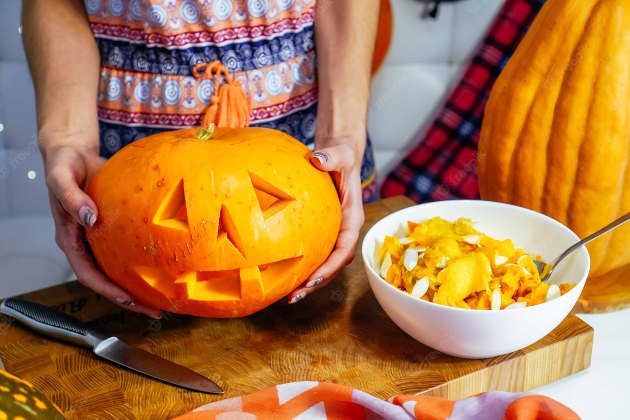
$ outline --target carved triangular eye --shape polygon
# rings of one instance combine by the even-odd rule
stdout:
[[[189,232],[189,229],[183,181],[182,179],[171,192],[167,196],[161,204],[153,219],[153,223],[157,225]]]
[[[240,252],[245,258],[245,253],[243,249],[242,243],[235,224],[226,206],[223,205],[220,212],[217,239],[218,243],[225,241],[230,242],[238,252]]]
[[[289,194],[260,177],[250,172],[249,175],[255,192],[262,212],[265,219],[268,219],[285,208],[290,202],[294,200]]]
[[[187,223],[188,223],[188,219],[186,206],[183,202],[179,209],[174,216],[174,219],[177,220]]]

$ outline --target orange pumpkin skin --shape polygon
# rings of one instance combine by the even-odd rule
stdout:
[[[478,168],[480,192],[483,199],[513,203],[547,214],[565,224],[583,238],[630,210],[630,83],[630,3],[626,0],[548,0],[494,85],[486,108],[479,145]],[[591,261],[591,276],[595,277],[630,263],[630,227],[625,226],[588,244]]]
[[[141,303],[172,312],[209,317],[240,317],[259,311],[294,290],[327,258],[333,248],[340,228],[341,208],[335,187],[329,174],[314,168],[308,160],[310,152],[302,143],[279,131],[260,128],[217,128],[211,140],[199,140],[200,128],[163,133],[145,138],[128,145],[107,161],[91,180],[87,190],[100,211],[95,227],[87,229],[87,237],[95,258],[107,276],[127,290]]]

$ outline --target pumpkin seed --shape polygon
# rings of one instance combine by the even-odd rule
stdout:
[[[491,308],[493,311],[497,311],[501,309],[501,294],[499,289],[495,289],[492,293],[492,297]]]
[[[428,290],[429,286],[429,280],[427,277],[423,277],[417,281],[412,290],[411,294],[417,298],[421,298],[425,295]]]
[[[409,271],[413,270],[417,265],[418,264],[419,254],[417,249],[413,248],[410,248],[406,250],[404,257],[404,264],[405,268]]]
[[[480,235],[467,235],[469,236],[465,236],[462,238],[464,242],[465,242],[472,245],[478,245],[481,239]]]
[[[515,309],[524,308],[528,305],[526,304],[528,303],[520,301],[522,302],[515,302],[509,305],[505,308],[504,309],[506,310],[511,309]]]
[[[549,301],[561,296],[561,292],[559,286],[554,284],[550,285],[548,291],[547,290],[546,300]]]
[[[392,261],[391,256],[388,252],[384,258],[380,268],[380,273],[383,278],[386,279],[388,270],[392,265]]]
[[[495,258],[495,266],[499,266],[505,264],[508,260],[508,258],[504,256],[500,255],[496,255]]]

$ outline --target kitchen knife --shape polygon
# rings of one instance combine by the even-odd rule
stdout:
[[[104,333],[96,329],[91,329],[77,319],[55,310],[35,303],[8,297],[0,305],[0,312],[16,319],[33,329],[45,335],[92,349],[97,356],[119,365],[150,377],[176,386],[195,391],[213,394],[222,394],[223,390],[210,380],[185,367],[181,366],[140,349],[128,345],[116,337]]]

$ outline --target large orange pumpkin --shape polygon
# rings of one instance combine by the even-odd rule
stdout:
[[[494,86],[485,113],[479,148],[479,184],[482,198],[512,203],[543,212],[566,224],[582,238],[630,210],[630,5],[627,0],[548,0]],[[589,244],[591,275],[598,276],[630,263],[630,227],[623,227]]]
[[[87,230],[87,238],[97,261],[107,275],[131,293],[142,303],[173,312],[211,317],[235,317],[248,315],[264,308],[292,291],[325,260],[333,248],[340,228],[341,208],[335,187],[329,175],[313,167],[309,161],[309,148],[280,131],[260,128],[217,128],[212,137],[203,129],[190,129],[154,135],[128,145],[107,161],[92,179],[87,190],[98,206],[99,218],[95,226]]]

